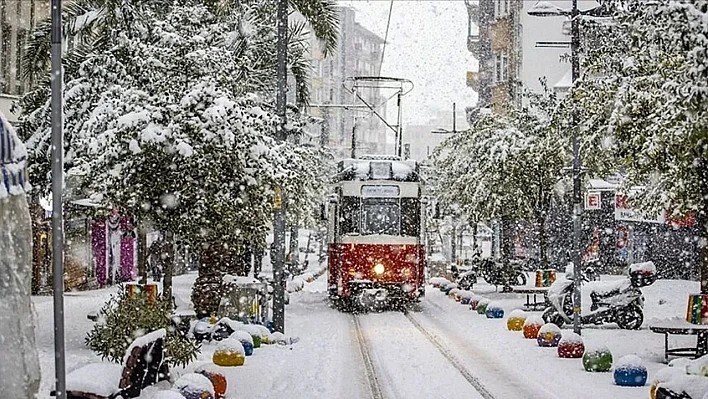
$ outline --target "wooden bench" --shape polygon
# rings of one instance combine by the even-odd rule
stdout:
[[[669,356],[684,357],[690,357],[697,358],[708,354],[708,325],[700,325],[692,324],[682,319],[672,319],[665,321],[656,323],[650,326],[650,330],[655,333],[659,333],[664,335],[664,348],[665,360],[668,361]],[[696,347],[669,347],[669,335],[697,335]]]
[[[79,368],[68,374],[66,379],[67,399],[97,399],[134,398],[138,397],[143,389],[158,382],[162,371],[164,374],[163,365],[166,329],[161,329],[136,339],[131,345],[126,352],[123,365],[102,363],[90,364]],[[51,395],[56,397],[56,392],[52,391]]]
[[[547,296],[548,292],[548,287],[522,287],[520,288],[512,287],[512,293],[526,294],[526,303],[524,304],[525,310],[538,310],[542,310],[549,305]],[[537,300],[537,295],[543,295],[543,300],[541,301]]]

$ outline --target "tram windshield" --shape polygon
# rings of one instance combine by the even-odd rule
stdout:
[[[364,199],[362,202],[362,234],[376,234],[399,235],[400,229],[400,215],[401,211],[398,199]]]
[[[370,235],[377,234],[411,236],[418,236],[420,227],[420,206],[418,198],[377,198],[343,197],[339,221],[340,230],[341,234],[353,234]]]

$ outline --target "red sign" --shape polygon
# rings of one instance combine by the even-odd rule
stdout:
[[[587,192],[585,198],[585,209],[588,210],[600,210],[601,208],[601,193],[599,192]]]

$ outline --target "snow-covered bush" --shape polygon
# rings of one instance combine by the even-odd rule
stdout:
[[[125,353],[131,343],[137,338],[153,331],[166,328],[167,334],[165,341],[165,362],[170,365],[184,366],[196,359],[199,349],[193,341],[184,339],[176,329],[172,328],[170,303],[163,301],[150,302],[146,295],[138,295],[131,297],[123,287],[117,294],[112,296],[103,306],[99,312],[99,320],[89,332],[86,338],[86,345],[103,358],[118,363],[122,362]]]

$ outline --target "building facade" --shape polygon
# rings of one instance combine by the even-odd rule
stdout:
[[[386,130],[383,122],[370,111],[362,101],[344,87],[347,78],[358,76],[379,76],[382,53],[383,39],[356,22],[355,10],[343,6],[340,10],[340,24],[338,45],[335,53],[325,57],[318,42],[312,37],[311,54],[313,71],[310,82],[311,102],[309,114],[320,120],[319,127],[320,145],[332,148],[339,157],[347,157],[351,155],[352,137],[356,138],[356,154],[393,154],[393,132]],[[356,93],[376,108],[377,113],[384,116],[386,112],[385,102],[380,89],[375,88],[359,89]]]

